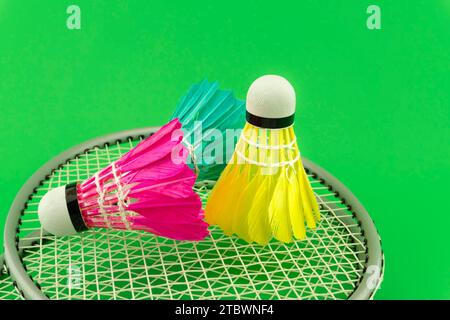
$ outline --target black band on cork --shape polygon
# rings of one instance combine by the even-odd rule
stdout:
[[[295,113],[287,117],[281,118],[266,118],[254,115],[247,111],[246,114],[246,118],[247,122],[255,126],[260,128],[273,129],[278,129],[285,128],[291,126],[294,122]]]
[[[81,232],[88,229],[82,217],[77,197],[77,183],[74,183],[66,185],[65,192],[67,208],[69,213],[70,218],[74,228],[77,232]]]

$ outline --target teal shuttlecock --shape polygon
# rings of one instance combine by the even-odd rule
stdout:
[[[210,82],[204,80],[199,83],[193,85],[184,97],[183,96],[177,106],[172,118],[178,118],[182,124],[182,128],[184,135],[184,142],[190,147],[192,156],[188,159],[192,168],[198,169],[199,180],[216,180],[224,169],[234,150],[235,143],[239,137],[240,131],[245,123],[245,112],[244,101],[235,98],[232,91],[228,90],[220,90],[217,82]]]

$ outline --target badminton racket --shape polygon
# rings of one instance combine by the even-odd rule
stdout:
[[[274,240],[265,246],[247,243],[237,238],[224,235],[218,227],[210,226],[211,237],[197,243],[174,241],[143,232],[114,230],[91,230],[79,235],[67,237],[59,237],[48,234],[41,228],[37,214],[38,204],[43,195],[53,188],[85,179],[121,156],[159,128],[148,128],[122,132],[95,139],[70,149],[46,164],[29,179],[16,196],[8,214],[4,235],[5,260],[10,276],[6,282],[11,292],[21,292],[26,299],[253,299],[371,299],[379,287],[383,277],[384,260],[380,239],[372,219],[354,195],[333,176],[307,159],[302,160],[320,207],[322,218],[316,230],[308,232],[306,240],[285,244]],[[194,187],[205,203],[215,181],[199,181]]]

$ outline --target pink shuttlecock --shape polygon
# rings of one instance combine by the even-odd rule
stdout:
[[[174,119],[119,159],[81,183],[68,185],[53,189],[44,196],[39,205],[38,211],[40,222],[45,230],[56,235],[70,235],[91,228],[102,228],[132,230],[144,230],[159,236],[180,240],[199,241],[208,235],[208,225],[203,220],[202,204],[198,195],[192,190],[197,176],[185,163],[188,152],[182,143],[181,123]]]

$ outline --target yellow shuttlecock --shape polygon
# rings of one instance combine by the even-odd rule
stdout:
[[[282,242],[290,242],[296,239],[304,239],[306,235],[305,223],[309,228],[315,228],[320,216],[319,208],[301,161],[300,153],[293,128],[296,100],[295,91],[289,82],[281,76],[267,75],[257,79],[250,87],[246,100],[247,121],[236,147],[232,158],[218,180],[206,205],[205,214],[208,223],[218,225],[228,235],[235,234],[248,242],[256,242],[264,245],[273,237]]]

